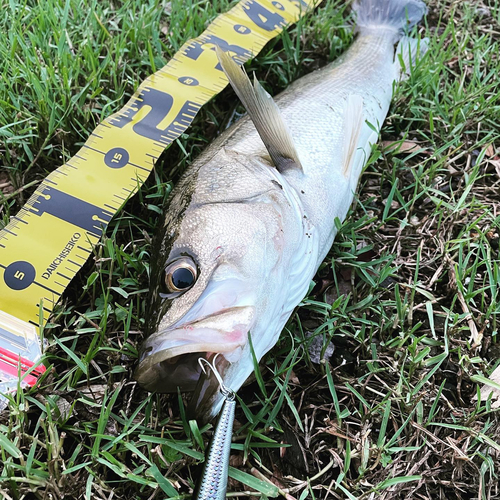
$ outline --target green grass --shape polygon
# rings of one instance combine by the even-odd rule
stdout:
[[[276,347],[261,363],[262,376],[241,390],[233,446],[230,496],[248,496],[252,488],[267,496],[289,495],[294,498],[385,498],[499,499],[500,418],[491,401],[474,402],[479,377],[488,375],[498,365],[500,188],[500,41],[500,5],[497,0],[470,2],[432,1],[423,34],[431,39],[428,55],[398,89],[382,132],[360,185],[354,205],[315,280],[316,284],[289,322]],[[89,262],[72,282],[45,329],[47,371],[38,389],[18,393],[0,419],[0,495],[7,499],[44,498],[140,499],[189,498],[210,429],[185,420],[183,396],[146,395],[132,379],[143,324],[148,282],[150,241],[160,220],[161,205],[185,167],[232,119],[239,103],[228,88],[201,111],[192,127],[163,155],[143,189],[116,216]],[[1,224],[6,224],[46,175],[74,154],[101,119],[121,107],[144,77],[164,65],[186,39],[198,35],[219,12],[227,10],[235,2],[166,2],[130,0],[125,2],[0,0],[0,140]],[[352,41],[345,2],[325,1],[315,12],[270,43],[248,66],[274,95],[288,86],[291,81],[337,57]],[[314,364],[308,349],[318,338],[323,352],[331,341],[336,347],[329,363]],[[400,151],[384,146],[395,141],[404,144]],[[480,336],[475,345],[470,336],[474,324]],[[407,143],[417,143],[418,149],[409,151]]]

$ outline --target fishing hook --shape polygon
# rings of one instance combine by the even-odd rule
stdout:
[[[235,399],[235,393],[230,388],[226,387],[216,367],[215,362],[217,358],[220,353],[217,353],[211,362],[205,358],[201,357],[197,360],[202,370],[205,375],[209,375],[208,374],[205,367],[203,364],[204,363],[211,369],[219,384],[221,392],[225,398],[231,401]]]

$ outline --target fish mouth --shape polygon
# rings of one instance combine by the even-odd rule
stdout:
[[[230,365],[238,360],[247,341],[254,315],[254,308],[250,306],[240,306],[227,309],[190,322],[179,322],[169,328],[156,332],[145,341],[139,363],[134,375],[139,384],[148,391],[162,393],[175,392],[179,389],[186,392],[195,391],[196,407],[207,406],[209,400],[212,400],[218,388],[218,384],[214,384],[215,378],[211,373],[207,375],[202,371],[199,359],[204,358],[211,362],[217,353],[216,367],[223,379]]]

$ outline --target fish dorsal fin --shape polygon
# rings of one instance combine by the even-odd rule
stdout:
[[[303,170],[290,133],[284,122],[278,107],[272,98],[255,78],[253,86],[243,67],[239,66],[229,55],[216,46],[216,52],[221,66],[235,92],[244,106],[263,142],[266,147],[275,166],[281,172],[292,168]]]
[[[361,132],[364,123],[363,100],[361,96],[354,94],[350,94],[346,102],[344,110],[344,138],[342,166],[342,172],[345,177],[349,176],[351,171]]]

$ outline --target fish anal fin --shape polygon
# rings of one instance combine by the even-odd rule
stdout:
[[[243,67],[238,65],[230,56],[217,46],[216,51],[221,66],[235,92],[241,101],[268,151],[273,163],[280,172],[292,169],[303,170],[290,133],[283,119],[278,107],[272,98],[265,90],[255,77],[253,86]]]
[[[344,131],[343,160],[342,158],[342,172],[345,177],[349,177],[351,171],[359,141],[360,134],[365,121],[364,118],[363,101],[362,97],[356,94],[350,94],[346,102],[344,110],[344,121],[343,125]]]

